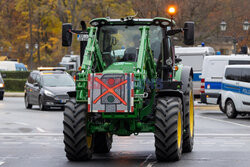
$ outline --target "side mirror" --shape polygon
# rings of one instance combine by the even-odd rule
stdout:
[[[179,63],[183,60],[180,58],[175,58],[175,62],[178,63]]]
[[[39,84],[37,82],[32,85],[35,87],[39,87]]]
[[[72,42],[72,33],[70,32],[72,29],[72,24],[68,23],[64,23],[62,26],[62,46],[68,47],[71,46]]]
[[[188,21],[189,22],[185,22],[184,25],[184,44],[187,45],[194,45],[194,22]]]

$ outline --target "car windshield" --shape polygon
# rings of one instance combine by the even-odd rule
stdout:
[[[134,26],[121,25],[111,26],[107,25],[109,26],[104,26],[100,28],[99,35],[99,44],[101,52],[102,52],[104,61],[108,64],[112,64],[114,62],[136,62],[138,57],[139,48],[141,36],[141,31],[138,29],[143,25],[132,25]],[[160,51],[162,35],[161,27],[152,25],[151,27],[150,25],[150,36],[151,50],[152,48],[154,54],[160,54]],[[159,57],[158,55],[154,57]]]
[[[74,81],[70,75],[66,74],[56,74],[54,75],[42,75],[42,84],[43,86],[52,87],[70,87],[75,86],[75,85]]]

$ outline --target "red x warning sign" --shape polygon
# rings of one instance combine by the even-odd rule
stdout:
[[[89,74],[88,79],[88,111],[91,112],[133,112],[134,94],[134,87],[133,83],[134,79],[134,75],[132,74],[107,74],[95,73],[93,74]]]

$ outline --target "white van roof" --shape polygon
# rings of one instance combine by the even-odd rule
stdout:
[[[204,63],[205,61],[218,60],[236,60],[241,59],[246,60],[250,60],[250,56],[246,55],[218,55],[214,56],[208,56],[204,58]]]
[[[215,53],[214,49],[211,47],[175,47],[175,54],[178,55],[183,55],[194,54],[192,55],[199,54],[205,54],[214,55]]]
[[[233,68],[250,68],[250,65],[228,65],[224,68],[230,68],[228,67]]]
[[[19,62],[16,61],[0,61],[1,64],[15,64]]]

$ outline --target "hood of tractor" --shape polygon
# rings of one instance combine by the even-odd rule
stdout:
[[[102,72],[102,73],[106,74],[104,73],[119,73],[117,74],[126,73],[133,73],[136,67],[136,62],[116,62],[112,64],[107,68],[107,69]]]

